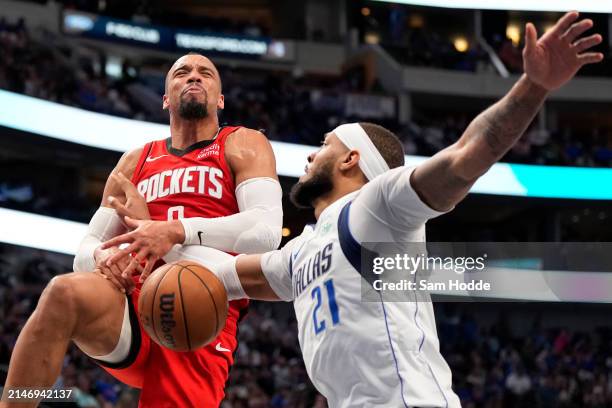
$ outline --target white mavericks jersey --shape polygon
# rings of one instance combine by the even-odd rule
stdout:
[[[306,368],[315,386],[327,399],[330,407],[460,407],[460,401],[452,389],[451,371],[440,353],[432,302],[382,302],[362,301],[362,277],[355,263],[360,256],[360,242],[423,242],[425,238],[425,221],[440,214],[423,203],[411,187],[409,179],[412,169],[400,168],[390,171],[367,183],[361,190],[344,196],[323,211],[314,227],[306,227],[303,233],[281,249],[264,254],[262,258],[262,268],[272,288],[282,300],[293,300],[299,331],[299,340]]]

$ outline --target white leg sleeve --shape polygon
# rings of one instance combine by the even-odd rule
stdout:
[[[132,338],[132,332],[129,313],[129,307],[127,299],[126,299],[125,303],[122,327],[117,345],[115,347],[111,352],[105,355],[96,356],[83,352],[86,354],[95,359],[108,363],[115,364],[125,360],[129,354]]]

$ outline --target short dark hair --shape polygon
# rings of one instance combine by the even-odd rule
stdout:
[[[403,146],[398,137],[392,132],[382,126],[373,123],[365,122],[359,122],[360,125],[364,130],[391,169],[405,165],[404,151]]]

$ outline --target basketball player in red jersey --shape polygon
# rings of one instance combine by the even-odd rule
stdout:
[[[237,345],[237,324],[247,305],[247,301],[231,302],[225,328],[211,344],[194,352],[173,352],[152,342],[138,323],[137,310],[140,282],[137,275],[131,277],[130,270],[144,271],[137,261],[145,260],[141,253],[135,253],[133,262],[127,256],[108,266],[110,257],[120,253],[119,248],[100,249],[100,243],[127,231],[111,204],[126,201],[119,183],[130,178],[147,201],[147,212],[133,215],[154,220],[173,220],[184,218],[182,241],[175,244],[208,246],[230,253],[251,253],[274,249],[280,244],[282,220],[281,191],[275,171],[275,159],[269,142],[260,132],[240,127],[219,127],[217,111],[225,106],[219,74],[213,63],[203,55],[189,54],[177,60],[167,75],[163,107],[169,111],[171,138],[152,142],[123,156],[111,174],[105,188],[101,207],[95,214],[75,259],[75,272],[55,277],[44,290],[37,307],[21,332],[12,355],[4,391],[21,387],[50,387],[59,375],[67,346],[71,340],[81,349],[122,382],[141,389],[140,407],[217,407],[224,397],[224,387]],[[154,235],[167,237],[172,231],[155,230]],[[143,269],[150,270],[154,265],[150,261]],[[29,404],[17,403],[21,408]]]

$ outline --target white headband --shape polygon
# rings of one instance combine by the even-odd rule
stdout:
[[[381,174],[389,170],[388,165],[367,134],[361,126],[357,123],[350,123],[338,126],[332,131],[342,142],[345,146],[351,150],[356,150],[360,153],[360,158],[358,163],[360,168],[369,181]]]

